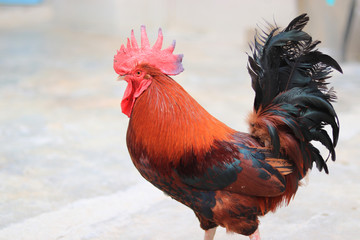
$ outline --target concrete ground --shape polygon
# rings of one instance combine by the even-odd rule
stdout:
[[[18,27],[1,30],[0,43],[0,240],[110,240],[201,239],[203,234],[192,211],[166,196],[143,179],[132,165],[125,144],[125,137],[128,119],[122,114],[119,106],[125,86],[125,82],[117,82],[112,67],[113,56],[125,39],[117,37],[55,29],[48,25],[41,25],[32,28]],[[360,104],[360,65],[356,63],[342,63],[344,75],[335,73],[331,80],[338,94],[338,101],[335,105],[341,124],[341,133],[337,151],[337,162],[329,162],[330,175],[313,170],[306,185],[300,188],[296,197],[288,207],[279,209],[275,214],[269,214],[261,219],[260,231],[264,240],[295,239],[357,239],[360,235]],[[171,32],[177,39],[177,53],[184,53],[185,72],[175,78],[211,113],[235,129],[247,131],[245,119],[252,106],[254,96],[246,69],[246,54],[236,45],[236,40],[218,50],[221,39],[211,39],[207,41],[199,35],[192,38]],[[248,239],[237,235],[227,235],[224,229],[219,229],[215,239]],[[167,39],[167,30],[163,29],[166,41],[170,43],[172,39]]]

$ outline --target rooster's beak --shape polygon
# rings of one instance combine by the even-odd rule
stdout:
[[[125,80],[125,75],[119,75],[117,79],[119,81]]]

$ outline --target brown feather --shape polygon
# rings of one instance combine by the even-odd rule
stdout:
[[[265,161],[273,167],[277,169],[282,175],[287,175],[293,172],[293,164],[290,163],[287,159],[275,158],[266,158]]]
[[[165,171],[170,167],[178,166],[191,149],[191,154],[199,157],[198,161],[210,150],[215,140],[220,141],[229,141],[230,136],[236,132],[212,116],[185,91],[182,87],[169,77],[163,74],[158,70],[148,65],[142,65],[143,70],[152,76],[153,82],[149,87],[136,101],[129,124],[128,131],[128,144],[131,146],[136,146],[151,157],[152,163],[160,169]]]

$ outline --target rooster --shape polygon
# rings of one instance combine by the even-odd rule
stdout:
[[[283,30],[273,27],[261,36],[256,35],[248,60],[248,69],[255,94],[254,108],[249,117],[249,133],[238,132],[221,122],[211,115],[175,81],[170,76],[183,72],[182,61],[183,55],[173,54],[175,42],[168,48],[162,49],[163,35],[160,28],[156,42],[151,48],[144,25],[141,29],[141,46],[138,46],[133,30],[126,46],[122,45],[114,58],[114,71],[128,84],[121,103],[122,112],[130,118],[126,137],[129,153],[135,166],[143,177],[166,194],[192,209],[199,220],[201,228],[205,230],[205,239],[210,240],[214,238],[216,227],[220,225],[229,231],[248,236],[252,239],[260,239],[258,217],[275,210],[283,203],[288,204],[297,191],[300,181],[315,164],[319,171],[328,172],[326,161],[311,141],[318,141],[329,150],[329,157],[335,161],[335,149],[339,133],[339,123],[337,115],[331,103],[337,98],[333,89],[328,89],[326,81],[333,69],[342,72],[341,67],[333,58],[320,52],[316,48],[320,41],[314,41],[303,29],[309,19],[304,13],[296,18]],[[327,131],[323,128],[327,125],[332,127]],[[330,138],[328,131],[333,133]]]

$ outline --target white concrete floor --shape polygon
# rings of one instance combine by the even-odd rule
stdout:
[[[126,83],[118,82],[112,68],[113,56],[124,39],[93,34],[83,34],[56,29],[44,25],[29,29],[20,27],[1,31],[0,42],[0,239],[47,240],[94,240],[201,239],[203,234],[194,215],[190,210],[166,196],[142,179],[133,166],[127,152],[125,138],[128,119],[122,114],[119,106]],[[300,188],[296,197],[289,206],[262,218],[260,228],[263,239],[357,239],[360,234],[360,104],[360,64],[343,64],[344,75],[335,73],[331,80],[338,94],[338,102],[335,106],[341,122],[341,134],[337,151],[338,161],[329,163],[330,174],[318,173],[316,169],[311,173],[307,186]],[[235,129],[246,131],[245,119],[252,106],[253,95],[246,69],[246,54],[237,47],[236,40],[219,51],[216,39],[206,43],[206,39],[202,39],[203,45],[196,41],[196,37],[178,36],[177,44],[184,56],[185,72],[175,78],[204,106],[214,115]],[[224,229],[219,229],[215,239],[248,239],[242,236],[227,235]],[[166,29],[163,30],[166,39]]]

